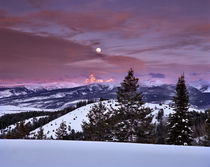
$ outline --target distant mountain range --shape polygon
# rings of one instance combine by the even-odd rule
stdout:
[[[49,90],[44,88],[40,89],[30,89],[23,86],[21,87],[0,88],[0,106],[10,105],[24,107],[29,107],[45,109],[59,109],[67,107],[72,105],[82,100],[91,99],[96,99],[102,97],[106,99],[112,99],[116,98],[117,87],[108,85],[98,84],[91,84],[89,85],[82,86],[71,88],[57,88]],[[151,103],[166,103],[170,102],[175,94],[175,85],[146,86],[140,86],[140,91],[142,91],[144,95],[144,101]],[[201,109],[205,109],[210,108],[210,90],[209,86],[205,87],[201,87],[200,89],[190,86],[188,86],[188,90],[190,95],[190,101],[191,105]]]

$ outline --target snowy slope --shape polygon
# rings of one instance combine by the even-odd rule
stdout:
[[[0,162],[2,167],[210,167],[210,161],[209,157],[210,153],[210,147],[179,146],[176,146],[145,144],[111,143],[107,142],[88,142],[49,140],[0,140]]]
[[[50,122],[44,126],[43,125],[44,132],[50,139],[51,135],[54,139],[56,137],[55,135],[56,129],[58,129],[62,121],[65,121],[68,127],[70,124],[72,130],[73,129],[76,131],[82,131],[82,127],[81,126],[83,121],[87,121],[87,115],[93,106],[94,104],[98,104],[97,103],[93,103],[79,108],[58,118]],[[143,106],[151,108],[153,111],[154,118],[153,121],[154,122],[156,121],[156,117],[158,113],[159,110],[162,109],[164,110],[164,116],[167,116],[174,111],[174,110],[167,105],[163,105],[147,103]],[[103,103],[106,107],[107,109],[111,109],[111,105],[115,110],[117,107],[117,102],[114,100],[106,100],[108,101],[103,101]],[[32,133],[37,133],[39,129],[37,129],[31,132]],[[202,111],[190,108],[191,111],[194,110],[198,112]]]
[[[93,104],[89,104],[85,106],[79,108],[58,118],[50,122],[44,126],[43,125],[44,133],[48,136],[46,137],[51,137],[55,138],[55,133],[56,129],[58,129],[62,121],[65,121],[67,125],[70,125],[71,127],[71,129],[73,129],[76,131],[82,131],[82,129],[81,125],[83,121],[87,121],[87,117],[86,117],[89,112],[90,111],[94,104],[96,104],[98,103],[93,103]],[[113,100],[109,100],[102,103],[108,108],[110,108],[110,104],[111,105],[116,108],[115,106],[116,102]],[[35,130],[30,133],[37,133],[39,130],[39,128]]]
[[[12,130],[15,129],[16,125],[17,124],[13,124],[9,126],[4,129],[1,129],[0,131],[0,135],[3,133],[7,134],[7,132]],[[37,117],[31,118],[24,120],[25,126],[27,123],[31,123],[32,124],[33,123],[33,119],[36,118],[37,120],[37,122],[40,118],[44,118],[48,116],[39,116]],[[20,123],[19,121],[18,123]]]

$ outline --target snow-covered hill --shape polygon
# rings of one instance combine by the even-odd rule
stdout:
[[[120,143],[98,142],[70,141],[48,140],[0,140],[0,163],[2,167],[141,167],[139,166],[146,167],[210,167],[210,161],[209,156],[210,154],[210,147],[179,146],[165,145],[142,144]]]
[[[56,130],[57,129],[58,129],[62,121],[65,121],[68,127],[70,124],[71,128],[72,129],[74,129],[76,131],[82,131],[82,127],[81,126],[83,121],[88,121],[87,116],[87,115],[93,106],[94,105],[98,103],[93,103],[79,108],[56,119],[43,126],[44,132],[47,136],[49,138],[51,137],[56,138],[55,134]],[[173,110],[169,105],[165,105],[147,103],[143,106],[151,108],[153,111],[154,117],[153,122],[157,121],[156,120],[156,117],[158,113],[159,110],[163,109],[164,111],[164,116],[168,116],[169,114],[173,112]],[[101,102],[106,106],[107,110],[111,109],[111,107],[115,109],[117,108],[117,102],[114,100],[109,100]],[[191,108],[188,110],[192,111],[194,110],[198,112],[204,111]],[[39,129],[37,129],[33,131],[31,133],[37,133]]]
[[[14,128],[15,130],[16,124],[13,124],[9,126],[4,129],[1,129],[0,131],[0,135],[4,133],[5,134],[9,133],[8,132],[8,131],[12,131]],[[39,117],[35,117],[24,120],[24,124],[26,125],[28,123],[33,124],[33,120],[36,119],[37,121],[41,118],[44,118],[48,116],[37,116]],[[18,123],[20,123],[19,121]]]

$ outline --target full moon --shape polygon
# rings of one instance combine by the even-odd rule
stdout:
[[[101,48],[96,48],[96,52],[99,53],[101,53],[102,49],[101,51]]]

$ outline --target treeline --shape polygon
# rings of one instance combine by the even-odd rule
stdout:
[[[48,119],[51,120],[52,120],[73,110],[74,109],[76,108],[74,107],[70,107],[65,109],[64,110],[52,112],[38,111],[33,111],[25,112],[10,114],[6,114],[1,117],[0,118],[0,129],[3,129],[10,125],[14,124],[18,122],[23,121],[30,118],[41,116],[48,116]]]
[[[0,117],[0,129],[4,129],[10,125],[14,124],[21,121],[31,118],[41,116],[50,115],[54,114],[52,112],[36,111],[33,111],[29,112],[24,112],[11,114],[7,114]]]
[[[89,104],[97,102],[97,100],[95,99],[90,99],[88,100],[81,100],[80,102],[76,103],[76,108],[78,108],[86,105]]]

